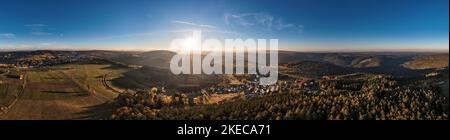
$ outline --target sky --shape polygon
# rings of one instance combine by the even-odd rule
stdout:
[[[276,0],[63,0],[1,0],[0,5],[0,50],[70,49],[75,50],[91,49],[114,50],[144,50],[167,49],[173,39],[186,37],[194,30],[202,31],[202,38],[229,39],[241,38],[246,39],[279,39],[279,48],[288,50],[307,51],[346,51],[371,50],[375,51],[392,50],[449,50],[449,0],[443,0]]]

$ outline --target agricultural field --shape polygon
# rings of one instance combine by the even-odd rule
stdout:
[[[119,77],[123,73],[127,71],[127,68],[122,67],[118,66],[114,66],[109,64],[72,64],[68,65],[64,65],[56,67],[63,70],[62,73],[70,79],[77,85],[90,92],[94,92],[109,99],[114,99],[118,94],[122,90],[116,87],[113,87],[111,80]]]
[[[0,85],[0,107],[3,106],[5,106],[11,103],[15,97],[15,96],[18,92],[20,87],[20,84],[16,82],[13,81],[15,80],[6,79],[2,78]]]
[[[21,82],[20,80],[8,77],[7,74],[13,73],[12,72],[12,70],[8,69],[1,69],[0,72],[0,107],[3,107],[8,105],[11,104],[14,99],[15,97],[16,99],[16,94],[18,93],[20,88]],[[17,73],[15,70],[14,73]]]
[[[91,111],[94,109],[113,100],[117,96],[120,89],[111,86],[110,80],[115,78],[128,69],[114,66],[113,65],[101,63],[97,64],[71,64],[61,65],[44,68],[29,69],[20,71],[24,74],[24,80],[19,80],[25,82],[24,91],[19,91],[22,84],[18,80],[0,84],[0,103],[6,103],[15,98],[9,97],[17,94],[19,96],[16,103],[5,113],[0,114],[0,119],[91,119],[97,116],[96,114],[109,110],[104,108],[99,112]],[[2,78],[2,81],[6,81],[6,78]]]
[[[87,96],[89,93],[83,90],[79,87],[68,77],[64,75],[63,71],[57,70],[34,70],[26,72],[26,77],[27,82],[25,90],[25,94],[21,96],[22,99],[39,100],[45,100],[66,99],[70,99],[75,96]]]

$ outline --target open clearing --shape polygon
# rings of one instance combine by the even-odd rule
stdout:
[[[67,65],[54,66],[49,68],[43,68],[23,70],[25,83],[25,88],[21,94],[18,94],[17,102],[13,105],[7,111],[0,115],[0,119],[43,119],[47,120],[62,119],[94,119],[98,117],[103,113],[109,110],[106,108],[98,109],[112,100],[118,95],[117,91],[112,90],[105,85],[110,85],[110,81],[105,79],[106,74],[108,79],[112,79],[118,76],[127,70],[124,68],[116,67],[109,64],[69,64]],[[10,95],[16,95],[19,91],[17,90],[20,85],[8,84],[0,84],[0,105],[6,105]],[[22,83],[17,81],[10,83]]]

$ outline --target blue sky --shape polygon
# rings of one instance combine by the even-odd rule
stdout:
[[[204,38],[277,38],[282,49],[305,50],[381,50],[385,49],[400,50],[428,50],[443,49],[448,50],[449,42],[449,0],[443,0],[277,0],[163,0],[159,1],[129,0],[18,0],[1,0],[0,5],[0,50],[21,49],[137,49],[142,50],[167,48],[171,40],[177,38],[185,36],[192,30],[201,30]]]

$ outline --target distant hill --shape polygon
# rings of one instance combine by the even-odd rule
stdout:
[[[286,63],[300,61],[323,61],[323,58],[329,54],[323,53],[315,53],[299,52],[283,51],[279,51],[278,55],[279,57],[279,63]]]
[[[305,60],[307,61],[301,61],[289,63],[285,66],[293,73],[290,74],[293,74],[308,77],[319,77],[327,75],[335,75],[348,74],[356,72],[354,69],[335,65],[330,63],[313,61],[309,61]]]
[[[322,59],[324,61],[340,66],[347,66],[351,65],[352,62],[354,58],[353,57],[349,55],[333,54],[327,54],[329,55],[325,55]]]
[[[114,61],[126,64],[133,65],[147,66],[168,69],[169,67],[170,61],[173,55],[177,54],[176,53],[168,51],[160,50],[156,51],[142,52],[123,52],[105,51],[92,53],[92,56],[93,55],[104,58]]]
[[[341,52],[305,52],[279,51],[279,64],[286,64],[295,63],[296,67],[305,70],[305,74],[308,70],[315,70],[320,69],[319,71],[311,72],[319,75],[331,73],[334,69],[335,73],[339,73],[343,70],[351,72],[375,73],[380,74],[388,74],[396,76],[415,76],[422,75],[427,72],[428,69],[433,69],[448,66],[449,58],[449,53],[440,53],[400,52]],[[49,56],[53,57],[73,55],[78,56],[93,56],[128,65],[135,65],[163,69],[169,69],[171,59],[176,53],[162,50],[142,52],[134,51],[106,51],[102,50],[88,51],[58,51],[44,50],[42,51],[30,51],[8,52],[0,52],[0,61],[7,64],[16,64],[18,60],[29,58],[34,60],[43,56]],[[330,69],[328,70],[321,70],[323,69]]]
[[[172,89],[176,88],[181,90],[192,87],[196,87],[195,88],[218,84],[222,80],[219,75],[185,75],[181,74],[179,75],[175,75],[168,69],[159,68],[155,67],[145,66],[144,67],[126,72],[122,77],[112,80],[113,84],[119,87],[129,89],[144,89],[156,86],[161,86],[163,85],[167,87]]]
[[[372,57],[366,57],[354,58],[356,59],[352,60],[351,67],[358,68],[364,68],[377,67],[381,66],[382,58],[378,57],[374,57],[376,56]]]
[[[311,61],[326,62],[339,66],[359,68],[374,67],[381,66],[381,63],[387,59],[394,58],[399,61],[405,61],[415,55],[408,54],[404,54],[400,53],[396,54],[388,53],[390,54],[368,53],[316,53],[294,52],[280,52],[279,55],[281,63],[286,63],[305,60]]]
[[[321,61],[325,61],[339,66],[358,68],[376,67],[380,66],[381,60],[382,62],[382,57],[380,56],[372,55],[352,54],[346,54],[332,53],[334,54],[329,54],[324,56]]]
[[[146,52],[139,54],[134,54],[130,56],[126,57],[122,57],[112,58],[115,59],[117,61],[122,61],[122,62],[136,65],[149,66],[153,67],[164,68],[168,69],[170,65],[170,61],[171,59],[176,53],[168,51],[149,51],[151,52]]]
[[[327,63],[346,68],[352,68],[354,71],[367,73],[388,74],[396,76],[417,76],[422,75],[427,72],[422,70],[427,69],[441,68],[447,66],[448,66],[449,57],[448,53],[430,53],[408,52],[383,52],[339,53],[325,53],[327,52],[319,53],[297,52],[279,51],[279,62],[284,64],[300,61],[312,61],[316,62]]]
[[[419,70],[423,69],[442,68],[448,66],[449,62],[449,54],[436,54],[434,55],[421,55],[413,57],[412,60],[405,62],[402,66],[409,69]]]

